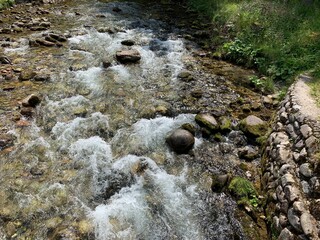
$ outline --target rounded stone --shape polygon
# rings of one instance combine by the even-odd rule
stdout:
[[[187,153],[193,147],[195,140],[193,134],[188,131],[184,129],[177,129],[165,140],[172,149],[173,150],[178,153]]]
[[[195,120],[199,125],[200,126],[205,128],[213,132],[219,129],[219,125],[217,121],[212,115],[203,113],[201,113],[196,115]]]
[[[261,119],[253,115],[251,115],[241,121],[240,124],[240,129],[245,133],[252,136],[257,137],[263,136],[267,133],[268,127],[267,128],[267,123]]]

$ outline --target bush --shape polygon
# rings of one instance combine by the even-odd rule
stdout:
[[[14,4],[14,0],[0,0],[0,10],[1,10],[13,5]]]

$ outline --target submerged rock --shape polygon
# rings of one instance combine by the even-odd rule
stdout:
[[[191,150],[194,144],[195,140],[193,134],[188,131],[184,129],[176,129],[166,140],[166,141],[168,144],[175,152],[180,153],[186,153],[190,150]]]
[[[125,40],[121,41],[121,44],[127,46],[132,46],[136,43],[132,40],[128,39],[129,40]]]
[[[140,53],[136,50],[121,50],[116,53],[116,58],[119,62],[124,64],[129,63],[136,63],[140,61],[141,57]]]
[[[34,94],[32,94],[30,95],[24,99],[22,101],[22,106],[25,107],[34,107],[38,105],[41,101],[39,97]]]
[[[19,80],[22,81],[27,81],[33,79],[36,75],[36,73],[34,71],[30,70],[25,70],[21,72],[19,76]]]

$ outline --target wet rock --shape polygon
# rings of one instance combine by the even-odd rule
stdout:
[[[196,127],[194,125],[189,123],[186,123],[182,125],[181,128],[186,130],[193,134],[194,136],[196,132]]]
[[[196,89],[192,91],[191,92],[191,96],[195,98],[201,98],[203,94],[203,91],[200,89]]]
[[[195,140],[193,134],[188,131],[184,129],[177,129],[168,137],[167,137],[166,141],[168,144],[175,152],[180,153],[186,153],[190,150],[191,150],[194,144]]]
[[[40,98],[36,95],[34,94],[32,94],[30,95],[24,99],[22,101],[22,106],[27,107],[35,107],[41,102]]]
[[[188,82],[193,80],[193,78],[192,73],[186,70],[182,71],[179,73],[177,77],[182,81]]]
[[[117,32],[114,28],[102,27],[101,27],[96,30],[101,33],[106,33],[113,34]]]
[[[45,82],[50,81],[51,77],[51,73],[47,71],[41,71],[35,74],[37,75],[34,77],[34,81],[43,82]]]
[[[212,178],[212,183],[211,188],[213,192],[221,192],[225,186],[227,186],[229,179],[230,181],[230,176],[228,174],[224,174],[222,175],[213,175]]]
[[[14,141],[14,136],[9,134],[1,134],[0,137],[0,150],[1,150],[8,147],[12,146]]]
[[[267,123],[259,118],[253,115],[251,115],[241,121],[240,124],[240,128],[243,132],[249,136],[258,137],[264,136],[267,132],[268,128]]]
[[[67,40],[67,38],[63,36],[58,34],[50,33],[48,36],[55,40],[59,42],[66,42]]]
[[[88,69],[88,66],[85,64],[77,63],[75,64],[74,64],[71,66],[69,68],[70,71],[84,71]]]
[[[227,133],[225,132],[230,132],[232,129],[232,122],[230,118],[224,117],[222,117],[219,119],[220,125],[219,127],[222,132]]]
[[[11,61],[8,57],[4,56],[0,56],[0,63],[3,64],[11,64]]]
[[[34,108],[30,107],[22,107],[20,111],[20,114],[26,117],[31,117],[33,116],[35,112],[34,113]]]
[[[36,39],[35,41],[38,45],[42,46],[51,47],[56,46],[56,43],[48,41],[44,39]]]
[[[102,64],[103,68],[109,68],[111,66],[111,62],[107,61],[103,61]]]
[[[259,158],[259,150],[255,148],[252,146],[244,146],[246,147],[239,148],[238,151],[238,155],[239,157],[250,161],[256,159],[258,156]]]
[[[140,61],[141,57],[140,53],[136,50],[121,50],[123,51],[118,51],[116,54],[116,58],[119,62],[124,64],[129,63],[136,63]]]
[[[22,81],[27,81],[33,79],[36,75],[36,73],[34,71],[30,70],[25,70],[21,72],[19,76],[19,80]]]
[[[247,139],[242,131],[231,131],[229,135],[228,136],[229,140],[234,143],[237,147],[245,146],[247,143]]]
[[[121,40],[121,44],[127,46],[132,46],[136,43],[132,40],[123,40],[122,42]]]
[[[121,12],[122,10],[118,7],[114,7],[112,10],[112,11],[117,12]]]
[[[219,129],[219,125],[215,118],[211,115],[209,114],[201,113],[196,115],[195,120],[200,127],[203,127],[207,129],[211,132],[214,132],[218,130]]]

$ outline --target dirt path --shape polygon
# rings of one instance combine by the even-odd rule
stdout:
[[[298,81],[294,85],[292,93],[294,98],[296,101],[301,107],[301,112],[310,119],[319,121],[320,119],[320,109],[317,105],[315,100],[312,98],[311,94],[311,90],[309,86],[307,84],[308,81],[311,81],[311,77],[303,74],[298,77]]]

